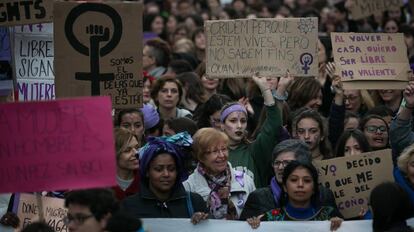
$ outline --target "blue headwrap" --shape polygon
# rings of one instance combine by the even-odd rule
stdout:
[[[193,141],[190,134],[187,132],[182,132],[169,137],[165,136],[159,137],[148,137],[147,142],[139,151],[140,171],[141,177],[146,178],[146,174],[148,170],[151,160],[155,158],[158,154],[163,153],[167,153],[171,155],[175,159],[177,168],[178,183],[180,183],[186,179],[187,175],[184,170],[184,166],[183,161],[186,156],[183,150],[187,148],[191,147]]]

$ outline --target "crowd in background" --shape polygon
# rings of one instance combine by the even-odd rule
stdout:
[[[117,185],[108,190],[84,190],[69,192],[60,195],[55,192],[47,194],[64,198],[69,211],[65,221],[70,231],[137,231],[143,228],[138,218],[190,218],[193,224],[209,219],[244,220],[253,228],[260,227],[260,221],[319,220],[331,220],[331,230],[339,228],[343,219],[331,190],[318,185],[318,173],[312,162],[391,148],[394,164],[395,183],[384,183],[371,191],[370,208],[363,209],[355,220],[373,218],[373,231],[413,231],[404,221],[414,214],[414,137],[412,121],[414,106],[414,82],[410,81],[403,90],[383,89],[373,90],[343,89],[340,77],[335,74],[330,32],[404,33],[408,61],[414,64],[414,18],[408,1],[399,9],[388,10],[360,20],[353,20],[349,11],[355,4],[354,0],[341,1],[334,4],[325,0],[182,0],[145,0],[143,18],[144,45],[142,53],[143,75],[143,107],[117,111],[114,117],[117,171],[116,175]],[[294,17],[317,17],[319,34],[318,46],[319,74],[314,77],[293,76],[289,72],[280,77],[267,77],[255,75],[250,78],[211,79],[206,76],[206,34],[203,27],[205,21],[250,18],[289,18]],[[10,211],[0,221],[3,225],[16,226],[20,220]],[[48,231],[34,228],[26,227],[26,231]],[[407,79],[411,80],[412,74],[407,72]]]

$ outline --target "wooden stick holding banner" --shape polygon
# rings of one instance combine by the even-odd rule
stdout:
[[[0,5],[0,26],[11,26],[37,23],[50,22],[53,20],[53,0],[1,0]]]
[[[407,55],[407,50],[402,33],[331,33],[332,47],[337,73],[341,78],[344,89],[404,89],[408,81],[408,71],[410,70]]]
[[[315,161],[314,163],[318,170],[319,176],[319,181],[320,185],[330,188],[333,192],[336,199],[337,206],[345,218],[358,217],[362,207],[363,208],[368,209],[368,200],[371,190],[377,185],[386,181],[394,181],[393,174],[393,164],[392,162],[391,149],[372,152],[364,153],[363,154],[320,161]]]
[[[287,70],[293,75],[298,76],[318,76],[318,59],[316,54],[317,48],[317,18],[289,18],[285,19],[248,19],[228,20],[208,21],[204,24],[207,37],[207,43],[206,54],[207,58],[206,65],[206,75],[211,78],[250,77],[258,72],[259,75],[274,76],[281,76],[286,74]]]

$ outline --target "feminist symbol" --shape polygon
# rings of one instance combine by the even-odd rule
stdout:
[[[311,68],[309,67],[313,62],[313,56],[309,53],[303,53],[300,57],[300,63],[303,65],[302,70],[304,70],[304,73],[307,74],[308,74],[308,70]]]
[[[82,54],[90,57],[90,73],[84,72],[75,72],[75,80],[82,80],[91,81],[91,95],[100,95],[100,82],[114,80],[114,73],[105,73],[101,74],[100,71],[99,58],[108,54],[117,46],[121,39],[122,35],[122,20],[119,14],[111,7],[105,4],[89,3],[83,3],[73,8],[68,15],[65,24],[65,34],[71,46],[77,51]],[[110,32],[109,28],[102,25],[89,25],[85,26],[86,32],[89,36],[89,41],[90,45],[89,48],[81,43],[76,37],[73,32],[73,27],[75,22],[78,17],[87,12],[98,12],[107,15],[112,21],[114,30],[111,40],[110,37]],[[100,47],[100,43],[104,42],[109,41],[101,49]]]

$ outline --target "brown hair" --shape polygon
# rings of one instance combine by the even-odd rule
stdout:
[[[179,92],[179,99],[177,104],[179,104],[181,100],[183,93],[182,85],[180,82],[180,81],[173,77],[169,76],[163,76],[155,82],[152,88],[151,93],[151,97],[155,102],[158,107],[158,101],[157,99],[158,93],[164,86],[167,82],[171,82],[176,84]]]
[[[123,128],[116,127],[114,130],[115,143],[116,155],[116,159],[118,160],[121,154],[126,148],[134,136],[138,142],[139,141],[140,141],[135,134],[131,131],[127,129]]]
[[[311,100],[317,97],[322,87],[320,83],[320,82],[313,78],[307,77],[296,77],[294,81],[290,87],[288,100],[287,101],[291,110],[294,111],[304,106]]]
[[[225,133],[218,130],[214,128],[202,128],[197,131],[193,137],[193,142],[192,146],[193,150],[193,154],[198,161],[203,160],[207,150],[212,146],[217,144],[220,142],[224,142],[228,147],[229,140],[228,136]]]

